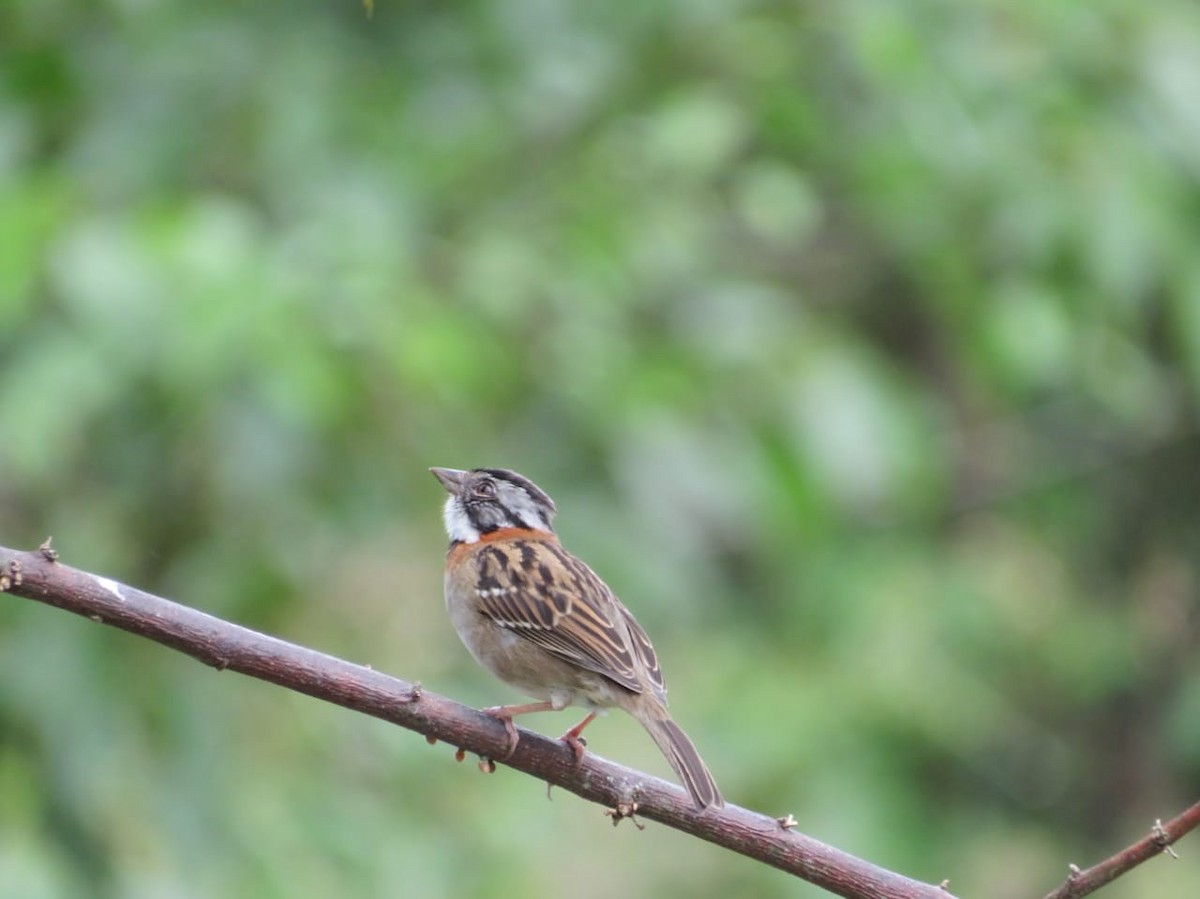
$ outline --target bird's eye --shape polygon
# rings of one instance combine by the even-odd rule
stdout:
[[[496,488],[494,482],[487,480],[483,480],[475,488],[475,495],[483,499],[493,499],[496,494]]]

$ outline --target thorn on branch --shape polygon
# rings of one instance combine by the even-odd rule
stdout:
[[[430,734],[425,736],[425,739],[428,744],[432,746],[437,744],[438,738]]]
[[[460,763],[464,761],[466,754],[466,750],[462,748],[458,748],[456,752],[454,757],[456,762]]]
[[[1163,853],[1168,855],[1174,859],[1179,859],[1179,856],[1172,846],[1170,841],[1170,837],[1163,825],[1160,819],[1156,819],[1152,830],[1152,834],[1156,843],[1160,848]]]
[[[1081,875],[1082,871],[1075,863],[1068,863],[1069,873],[1069,880],[1074,880]]]
[[[412,703],[419,702],[423,695],[423,685],[418,681],[412,684],[407,701],[407,702]]]
[[[38,548],[38,550],[46,561],[55,562],[59,559],[59,555],[52,545],[52,536],[48,536]]]
[[[950,885],[950,881],[948,878],[943,880],[939,883],[938,888],[946,892],[949,892]]]
[[[481,756],[478,763],[479,770],[483,773],[488,774],[493,774],[496,769],[496,764],[492,759]]]
[[[786,815],[775,819],[782,830],[787,830],[793,829],[798,826],[798,822],[790,812]]]
[[[622,820],[629,819],[639,831],[643,831],[646,827],[634,817],[639,805],[635,802],[630,801],[626,802],[618,802],[615,808],[604,810],[604,814],[612,819],[613,826],[616,827]]]

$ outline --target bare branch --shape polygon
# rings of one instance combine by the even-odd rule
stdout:
[[[793,830],[792,816],[768,816],[734,806],[697,812],[683,789],[644,773],[616,764],[589,752],[581,764],[568,746],[523,729],[516,752],[506,759],[507,737],[503,723],[463,705],[377,671],[262,634],[122,584],[59,564],[47,541],[39,552],[21,553],[0,547],[0,590],[36,600],[159,642],[220,670],[229,669],[379,718],[517,769],[607,808],[614,823],[631,816],[658,822],[784,870],[846,899],[954,899],[943,887],[911,880],[831,847]]]
[[[1167,823],[1156,821],[1149,834],[1144,838],[1085,871],[1071,865],[1071,874],[1063,884],[1047,895],[1044,899],[1076,899],[1094,892],[1128,871],[1151,858],[1164,853],[1174,855],[1171,845],[1200,824],[1200,801]]]

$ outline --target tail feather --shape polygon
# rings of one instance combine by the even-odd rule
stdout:
[[[702,810],[709,807],[723,807],[724,801],[713,777],[687,734],[664,712],[662,717],[637,716],[659,747],[691,796],[696,806]]]

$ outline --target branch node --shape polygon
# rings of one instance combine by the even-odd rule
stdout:
[[[423,686],[420,681],[417,681],[412,684],[407,701],[407,702],[412,703],[419,702],[423,695]]]
[[[1171,839],[1160,819],[1156,819],[1152,831],[1153,838],[1155,842],[1160,848],[1163,853],[1175,859],[1179,859],[1179,856],[1173,848],[1171,844]]]
[[[427,734],[425,737],[426,742],[430,745],[436,745],[438,741],[437,737],[436,737],[431,734]]]
[[[11,559],[6,569],[0,569],[0,592],[6,592],[12,588],[21,586],[23,580],[21,563],[19,559]]]
[[[629,819],[639,831],[643,831],[646,827],[634,816],[638,809],[638,803],[631,801],[618,802],[614,808],[604,810],[604,814],[612,819],[612,823],[615,828],[622,820]]]
[[[59,557],[58,551],[52,547],[52,536],[48,536],[38,548],[38,550],[45,560],[53,563],[57,561]]]

